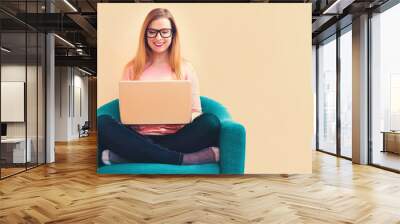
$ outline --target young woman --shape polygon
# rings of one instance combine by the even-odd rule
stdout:
[[[122,80],[190,80],[192,85],[192,95],[193,99],[192,112],[193,121],[185,125],[137,125],[125,126],[113,119],[107,115],[103,115],[98,118],[99,140],[104,147],[101,154],[101,160],[105,165],[121,162],[154,163],[179,164],[194,164],[219,162],[219,139],[220,125],[219,120],[215,115],[208,113],[202,113],[198,83],[198,79],[194,70],[190,63],[182,59],[180,53],[179,33],[174,19],[171,13],[166,9],[157,8],[150,11],[146,17],[141,29],[138,49],[135,57],[125,67]]]

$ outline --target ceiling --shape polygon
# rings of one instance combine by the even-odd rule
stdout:
[[[0,15],[1,29],[3,33],[2,38],[2,44],[15,49],[15,54],[19,53],[24,54],[25,48],[25,42],[24,33],[27,28],[29,31],[50,32],[55,32],[60,38],[55,38],[56,52],[56,65],[83,66],[95,72],[96,68],[97,16],[97,3],[114,2],[112,3],[141,2],[227,2],[225,1],[206,0],[198,1],[188,1],[144,0],[145,1],[121,0],[47,0],[47,10],[45,0],[33,1],[1,0],[0,5]],[[312,32],[314,44],[331,35],[336,31],[337,27],[345,26],[351,23],[352,17],[371,9],[378,7],[388,0],[252,0],[248,1],[232,0],[228,2],[251,2],[258,3],[262,2],[277,3],[312,3]],[[28,40],[28,54],[35,51],[36,45]],[[70,44],[67,43],[61,39],[67,40]]]

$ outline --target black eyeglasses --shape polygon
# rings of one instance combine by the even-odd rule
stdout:
[[[168,38],[172,36],[173,32],[173,30],[172,29],[168,29],[168,28],[158,30],[156,29],[148,28],[146,31],[146,37],[153,38],[157,36],[159,32],[162,38]]]

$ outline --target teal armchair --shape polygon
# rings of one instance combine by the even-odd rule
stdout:
[[[194,165],[176,165],[152,163],[127,163],[107,165],[103,165],[99,161],[99,150],[98,153],[98,167],[97,172],[100,174],[244,174],[245,154],[246,132],[244,126],[232,120],[231,116],[227,110],[223,105],[212,99],[201,95],[201,103],[203,113],[211,113],[215,115],[219,118],[221,123],[220,140],[220,159],[219,163],[214,163]],[[109,115],[115,120],[120,121],[119,106],[119,100],[116,99],[100,107],[97,111],[97,117],[104,115]],[[99,144],[98,149],[102,148]]]

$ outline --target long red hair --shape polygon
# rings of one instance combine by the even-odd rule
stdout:
[[[139,42],[136,54],[134,58],[125,66],[128,67],[133,67],[133,73],[131,73],[129,79],[131,80],[135,80],[139,79],[145,68],[146,63],[151,59],[151,55],[152,51],[147,42],[145,32],[146,34],[146,30],[151,23],[153,21],[160,18],[166,18],[170,21],[173,33],[172,37],[171,44],[168,50],[169,52],[169,63],[172,70],[175,74],[177,79],[183,79],[181,67],[181,60],[179,34],[175,21],[172,15],[169,10],[162,8],[157,8],[150,11],[147,15],[142,25],[139,38]]]

